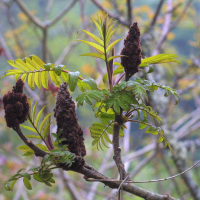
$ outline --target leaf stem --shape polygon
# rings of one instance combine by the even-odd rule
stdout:
[[[31,124],[37,132],[38,134],[41,138],[47,147],[49,151],[50,149],[51,151],[51,148],[47,142],[38,130],[34,123],[33,122],[29,114],[28,117],[28,118]]]

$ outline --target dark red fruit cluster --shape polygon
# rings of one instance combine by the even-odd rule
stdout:
[[[123,57],[121,57],[121,63],[125,70],[126,74],[126,81],[128,81],[130,77],[139,71],[139,64],[140,66],[142,56],[141,53],[142,52],[140,44],[140,30],[139,30],[137,22],[134,22],[130,29],[126,38],[124,41],[124,47],[121,52],[121,55],[126,55]]]
[[[56,117],[57,125],[57,133],[60,133],[60,138],[66,138],[66,140],[62,141],[63,146],[64,145],[68,145],[69,150],[76,155],[76,159],[75,162],[72,167],[76,167],[78,168],[84,165],[84,160],[82,157],[86,155],[86,151],[84,143],[83,132],[81,128],[78,123],[78,121],[75,110],[75,103],[74,103],[70,94],[67,88],[67,84],[63,83],[59,89],[58,92],[57,97],[56,106],[54,110],[54,116]]]
[[[27,96],[24,93],[23,95],[23,90],[24,84],[22,80],[20,78],[16,83],[15,87],[14,85],[12,91],[13,92],[9,92],[3,96],[3,101],[5,113],[5,119],[8,127],[13,128],[14,128],[25,122],[27,119],[29,111],[29,105]]]

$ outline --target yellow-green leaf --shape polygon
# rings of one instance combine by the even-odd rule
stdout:
[[[103,33],[101,28],[97,22],[96,23],[96,19],[95,21],[92,17],[91,19],[94,23],[98,30],[102,38],[103,38]]]
[[[34,90],[34,75],[36,74],[32,73],[29,73],[28,78],[28,84],[31,90]]]
[[[49,71],[49,74],[52,81],[58,86],[61,84],[61,81],[59,76],[53,71]]]
[[[36,146],[44,151],[48,151],[47,147],[45,145],[41,144],[36,144]]]
[[[44,72],[41,72],[42,86],[46,89],[48,89],[48,72],[47,71],[43,71]]]
[[[41,89],[42,80],[41,79],[41,72],[35,72],[35,77],[34,78],[36,86],[40,89]]]
[[[53,122],[49,123],[45,126],[45,127],[42,134],[43,138],[46,138],[46,134],[49,128],[52,123]]]
[[[61,78],[64,79],[62,80],[67,82],[65,83],[69,83],[69,76],[67,72],[62,71],[61,74]]]
[[[114,59],[114,58],[123,57],[125,56],[123,55],[118,55],[116,56],[112,56],[108,58],[108,62]]]
[[[22,145],[16,148],[19,150],[20,150],[24,152],[30,151],[32,149],[26,145]]]
[[[115,41],[108,46],[106,50],[106,53],[108,53],[117,43],[123,39],[122,37],[121,39],[119,39]]]
[[[104,52],[104,48],[101,46],[95,43],[83,40],[78,40],[76,41],[80,41],[85,43],[89,45],[102,52],[103,54]]]
[[[98,53],[97,53],[91,52],[93,53],[88,53],[80,55],[81,56],[88,56],[95,57],[105,60],[105,55]]]
[[[102,40],[93,34],[85,30],[80,30],[84,32],[97,42],[101,45],[103,46],[104,44]]]
[[[7,62],[12,66],[25,72],[26,72],[30,71],[26,68],[18,64],[17,64],[12,60],[8,60]]]
[[[179,63],[178,61],[173,58],[177,58],[177,55],[173,54],[157,54],[159,55],[152,56],[141,60],[141,64],[156,64],[163,63],[174,62]]]
[[[39,132],[41,132],[46,122],[50,116],[50,115],[54,113],[51,113],[47,115],[41,123],[39,127]]]
[[[41,139],[41,137],[36,135],[26,135],[27,138],[30,138]]]
[[[27,126],[21,124],[20,126],[32,132],[37,133],[37,132],[34,128]]]
[[[33,55],[32,58],[31,58],[33,62],[37,65],[38,65],[39,68],[45,69],[43,65],[45,64],[40,58],[35,55]]]
[[[36,108],[38,103],[38,99],[35,103],[35,104],[32,111],[32,118],[33,124],[35,119]]]
[[[23,74],[21,77],[21,79],[24,83],[26,81],[27,75],[28,74]]]
[[[38,126],[38,125],[41,115],[43,111],[46,106],[46,104],[39,112],[36,118],[35,123],[36,129]]]
[[[35,63],[32,59],[28,58],[26,58],[26,64],[30,66],[31,66],[31,67],[33,71],[36,70],[40,70],[41,69],[40,66]]]

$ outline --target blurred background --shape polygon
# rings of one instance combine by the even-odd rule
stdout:
[[[96,29],[90,17],[95,18],[104,11],[108,13],[109,17],[118,20],[116,24],[121,24],[117,30],[113,40],[126,37],[130,26],[133,22],[137,22],[141,32],[141,41],[143,57],[147,57],[161,53],[172,53],[177,55],[180,64],[172,63],[153,66],[155,71],[146,78],[169,86],[176,89],[180,95],[181,99],[180,103],[176,106],[174,96],[164,97],[164,92],[160,89],[154,94],[149,96],[149,103],[164,121],[164,125],[160,125],[164,130],[169,142],[174,150],[174,154],[157,143],[157,136],[145,134],[145,130],[140,130],[138,124],[127,124],[125,131],[125,136],[121,141],[123,159],[126,169],[130,174],[132,180],[139,181],[165,178],[184,171],[200,159],[200,140],[199,136],[200,126],[200,87],[199,83],[200,73],[200,0],[153,0],[149,1],[123,0],[37,0],[33,1],[25,0],[0,0],[0,76],[4,75],[5,71],[10,68],[7,61],[27,57],[32,54],[39,56],[46,63],[64,64],[69,71],[80,71],[84,78],[91,77],[103,88],[102,76],[106,73],[104,63],[97,59],[78,55],[94,51],[86,45],[76,41],[76,39],[90,40],[80,29],[85,29],[97,35]],[[114,199],[115,191],[98,183],[89,183],[84,180],[81,175],[71,172],[64,172],[60,170],[55,170],[56,184],[52,187],[47,187],[42,183],[31,181],[34,190],[28,191],[24,186],[22,180],[18,180],[13,192],[3,192],[0,196],[0,200],[51,200],[62,199],[77,200],[84,199],[91,200]],[[13,130],[6,127],[1,101],[0,113],[0,189],[6,180],[13,175],[21,168],[27,169],[40,164],[40,159],[35,157],[23,157],[21,151],[16,148],[23,144]],[[109,177],[117,178],[118,171],[112,158],[112,147],[99,151],[91,144],[92,140],[90,136],[89,128],[93,122],[99,121],[95,117],[91,107],[86,104],[82,107],[77,108],[77,114],[81,126],[84,131],[85,142],[87,151],[86,161],[95,168]],[[198,166],[190,171],[174,179],[161,182],[136,184],[141,187],[159,194],[169,194],[174,197],[183,200],[200,200],[200,170]],[[25,93],[35,101],[39,100],[39,106],[48,105],[48,110],[53,111],[55,104],[55,99],[58,88],[50,82],[49,90],[38,91],[37,87],[33,93],[26,85]],[[1,97],[9,91],[15,83],[14,77],[7,77],[0,80],[0,93]],[[123,40],[115,47],[116,55],[120,54],[123,44]],[[127,193],[124,193],[124,199],[142,199]],[[78,88],[72,95],[74,99],[81,93]],[[56,131],[55,123],[51,126],[52,132]],[[143,75],[140,71],[132,79]],[[25,134],[31,134],[27,130],[23,130]]]

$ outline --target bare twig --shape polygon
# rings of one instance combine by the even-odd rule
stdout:
[[[159,2],[155,13],[153,19],[150,24],[146,31],[144,32],[146,33],[150,31],[156,23],[157,19],[163,5],[164,1],[165,0],[160,0],[160,2]]]
[[[108,13],[108,15],[112,18],[117,20],[122,24],[128,27],[129,27],[129,23],[123,18],[121,16],[111,12],[100,4],[97,0],[91,0],[98,8],[107,13]]]
[[[185,6],[182,12],[181,13],[173,23],[171,24],[170,29],[171,30],[175,28],[181,20],[183,16],[184,16],[187,11],[187,10],[191,5],[193,0],[188,0],[188,1]]]
[[[123,183],[129,178],[130,173],[127,173],[126,176],[119,186],[118,190],[117,191],[113,196],[112,198],[113,198],[119,193],[120,189],[121,188]]]
[[[47,7],[46,5],[44,16],[44,21],[46,21],[49,15],[50,10],[53,4],[54,0],[48,0]]]
[[[42,29],[46,26],[38,19],[38,18],[31,14],[31,13],[22,1],[18,0],[14,1],[17,3],[20,8],[26,15],[34,24]]]
[[[171,17],[172,14],[170,13],[168,13],[165,18],[165,19],[162,30],[162,34],[157,43],[154,52],[153,50],[153,55],[154,55],[158,54],[160,50],[162,45],[166,39],[169,32],[170,31]],[[172,0],[168,0],[168,1],[167,5],[168,3],[167,11],[171,10],[172,8]]]
[[[164,154],[160,151],[160,155],[162,156],[162,160],[165,167],[169,173],[170,176],[172,176],[172,173],[171,168],[168,163],[166,159]],[[176,189],[177,193],[178,193],[180,198],[182,199],[180,200],[183,200],[181,192],[178,184],[176,180],[177,179],[172,179],[172,181],[174,185],[174,186]]]
[[[46,26],[48,27],[53,25],[61,19],[66,13],[70,11],[75,4],[76,4],[77,0],[73,0],[72,2],[63,9],[64,10],[60,12],[55,18],[48,22],[46,22]]]

